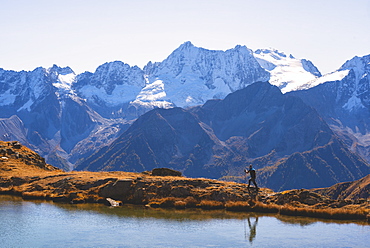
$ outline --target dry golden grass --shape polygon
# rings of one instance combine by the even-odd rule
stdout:
[[[95,194],[89,194],[87,195],[86,195],[84,199],[85,199],[85,202],[92,203],[101,203],[105,201],[105,198],[99,196]]]
[[[275,213],[279,212],[280,206],[275,204],[265,204],[261,202],[255,201],[251,201],[247,202],[243,201],[232,202],[230,201],[225,204],[225,208],[230,211],[252,212],[274,213]]]
[[[232,202],[234,201],[230,201],[225,204],[225,206],[226,210],[230,211],[247,212],[251,211],[252,208],[251,207],[249,203],[245,201],[240,201]]]
[[[196,200],[189,197],[185,199],[171,197],[153,200],[149,206],[165,208],[172,207],[179,209],[182,209],[192,207],[199,207],[205,210],[225,209],[229,211],[242,212],[277,213],[290,216],[302,216],[327,219],[350,220],[360,220],[369,219],[369,211],[362,209],[331,209],[333,208],[321,209],[295,207],[288,205],[281,206],[276,204],[266,204],[256,201],[235,201],[237,202],[230,201],[225,203],[217,201],[207,200],[202,200],[198,205]]]
[[[253,205],[252,211],[256,212],[271,213],[275,213],[279,212],[280,206],[275,204],[266,204],[256,201],[254,207]]]
[[[222,202],[210,200],[202,200],[199,205],[200,208],[208,210],[217,209],[221,209],[225,208],[225,204]]]
[[[148,205],[152,206],[150,207],[155,207],[168,208],[175,207],[175,203],[176,201],[180,201],[183,200],[178,198],[172,197],[168,197],[166,198],[154,199],[149,202]]]
[[[149,201],[148,205],[155,208],[159,207],[162,208],[169,208],[173,207],[179,209],[191,208],[195,208],[200,207],[199,201],[198,201],[193,197],[190,196],[186,198],[177,198],[173,197],[159,198],[153,199]]]
[[[370,212],[363,209],[348,209],[342,208],[338,209],[328,208],[324,209],[304,208],[300,208],[294,207],[287,205],[283,205],[280,209],[279,213],[283,215],[298,216],[303,216],[321,218],[329,219],[348,220],[366,219],[369,213]]]
[[[186,204],[186,207],[189,208],[193,208],[197,207],[198,203],[199,205],[199,201],[197,201],[194,197],[190,196],[184,199],[184,200]]]
[[[185,209],[186,207],[186,202],[181,200],[179,201],[175,201],[174,203],[174,207],[177,209]]]
[[[0,187],[0,194],[3,194],[10,193],[12,189],[10,188],[12,187]]]

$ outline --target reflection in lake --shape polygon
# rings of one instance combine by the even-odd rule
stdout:
[[[258,221],[258,216],[254,217],[254,218],[254,222],[253,219],[251,222],[251,220],[253,217],[249,217],[248,215],[247,219],[249,228],[249,235],[248,239],[251,244],[252,244],[254,239],[255,239],[256,235],[256,229]],[[247,236],[246,237],[247,239]]]
[[[302,217],[292,217],[276,215],[265,215],[254,213],[238,213],[221,210],[215,211],[207,211],[199,209],[182,210],[164,209],[149,209],[139,206],[128,206],[113,208],[97,204],[59,204],[43,201],[23,201],[18,197],[0,195],[0,242],[2,247],[204,247],[208,246],[217,247],[345,247],[367,247],[370,228],[366,223],[357,223],[341,221],[334,222]]]

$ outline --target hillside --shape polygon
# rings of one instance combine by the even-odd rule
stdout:
[[[339,182],[355,180],[369,174],[369,167],[365,161],[357,155],[349,151],[340,140],[334,139],[327,144],[302,153],[295,153],[288,157],[281,160],[274,165],[263,168],[259,171],[260,179],[263,185],[278,191],[296,188],[302,188],[325,187],[332,185]]]
[[[370,195],[370,174],[366,176],[365,177],[355,181],[339,183],[327,188],[318,189],[314,190],[316,192],[323,195],[330,197],[331,199],[340,200],[350,200],[369,199]]]
[[[58,168],[54,167],[46,163],[44,158],[43,158],[38,154],[16,141],[12,142],[6,142],[0,141],[0,164],[1,176],[4,177],[11,175],[12,176],[30,176],[37,175],[41,173],[48,174],[53,174],[58,173],[63,171]]]
[[[61,202],[76,203],[104,203],[108,205],[117,207],[127,203],[146,205],[146,207],[168,207],[180,209],[186,208],[223,209],[230,211],[279,213],[283,215],[298,215],[334,219],[369,220],[370,206],[366,201],[332,200],[322,195],[306,190],[294,190],[277,193],[263,187],[257,192],[254,188],[248,189],[244,183],[227,182],[201,178],[189,178],[181,176],[178,172],[165,169],[157,169],[150,172],[139,173],[119,172],[71,172],[67,173],[44,163],[43,159],[37,154],[16,142],[0,142],[2,154],[0,165],[0,194],[7,194],[18,195],[25,199],[43,199]]]

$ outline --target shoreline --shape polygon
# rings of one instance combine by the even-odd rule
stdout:
[[[164,168],[140,173],[119,171],[109,172],[98,172],[78,171],[66,172],[50,165],[39,155],[26,147],[21,145],[17,142],[0,142],[0,194],[18,195],[25,199],[42,199],[75,204],[80,203],[100,203],[115,206],[123,204],[130,204],[141,205],[153,208],[174,208],[179,209],[190,208],[213,209],[226,209],[227,211],[242,212],[281,213],[281,215],[304,216],[327,219],[350,220],[361,220],[370,222],[370,204],[369,199],[349,200],[336,200],[312,190],[303,189],[280,192],[275,192],[266,188],[261,188],[258,192],[252,187],[249,191],[246,184],[202,178],[189,178],[181,176],[178,172]]]
[[[116,207],[126,204],[140,205],[152,208],[172,208],[176,209],[199,208],[204,210],[223,209],[234,212],[246,212],[269,213],[291,216],[301,216],[326,219],[345,220],[360,220],[370,223],[370,214],[368,202],[331,200],[309,190],[291,190],[277,193],[267,189],[262,189],[257,193],[253,190],[249,192],[245,184],[200,178],[196,179],[181,177],[163,177],[144,175],[140,173],[110,172],[75,172],[71,173],[59,173],[42,177],[11,177],[6,179],[0,176],[0,194],[19,196],[25,200],[48,200],[73,204],[88,203],[98,203]],[[5,183],[9,187],[4,187]]]

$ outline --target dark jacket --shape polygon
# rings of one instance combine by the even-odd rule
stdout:
[[[246,173],[250,173],[251,178],[255,179],[256,177],[256,172],[254,168],[252,168],[244,171],[246,171]]]

